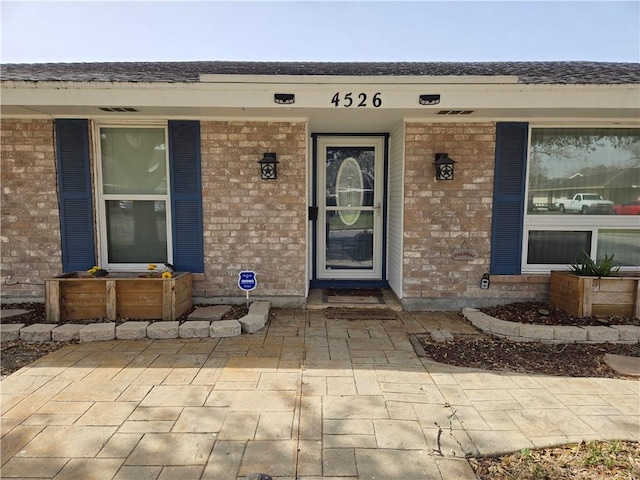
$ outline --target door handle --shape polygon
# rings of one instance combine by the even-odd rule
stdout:
[[[309,221],[317,221],[318,215],[318,207],[316,206],[310,206],[308,209],[308,215]]]

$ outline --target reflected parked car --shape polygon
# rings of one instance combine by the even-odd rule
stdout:
[[[611,208],[609,213],[613,215],[640,215],[640,200],[635,200],[622,205],[615,205]]]

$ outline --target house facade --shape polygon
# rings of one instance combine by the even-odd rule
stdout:
[[[578,193],[595,193],[617,205],[640,199],[640,64],[570,62],[524,63],[356,63],[175,62],[167,63],[3,64],[1,101],[2,157],[1,255],[2,301],[43,300],[45,278],[98,265],[110,271],[145,271],[148,264],[172,263],[177,270],[192,272],[195,302],[242,301],[238,272],[255,271],[257,284],[252,297],[270,299],[275,306],[304,306],[311,288],[388,286],[408,310],[448,310],[526,300],[547,300],[550,269],[565,269],[585,253],[595,259],[612,254],[622,270],[640,271],[640,216],[556,209],[557,200]],[[444,159],[441,179],[436,170]]]

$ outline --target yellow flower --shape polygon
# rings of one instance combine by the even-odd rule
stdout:
[[[169,272],[166,271],[162,273],[162,278],[165,279],[172,278],[172,274]]]
[[[156,269],[156,265],[154,264],[149,264],[147,268],[147,270],[151,270],[152,271]]]

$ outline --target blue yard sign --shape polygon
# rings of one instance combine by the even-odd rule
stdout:
[[[248,292],[256,288],[257,284],[256,273],[252,271],[241,271],[238,275],[238,284],[239,288],[247,292]]]

